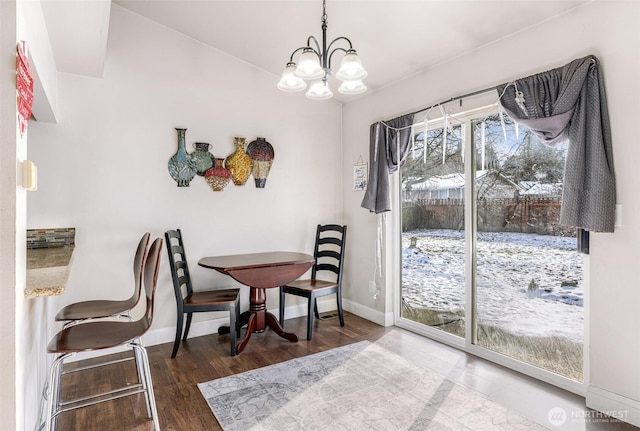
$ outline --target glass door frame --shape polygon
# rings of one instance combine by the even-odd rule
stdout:
[[[589,315],[588,311],[589,299],[589,255],[583,255],[584,287],[585,296],[584,307],[583,382],[579,382],[490,350],[477,344],[475,273],[476,268],[477,216],[475,201],[475,149],[474,134],[471,130],[473,114],[485,108],[469,110],[469,114],[465,115],[463,137],[470,142],[464,142],[465,202],[464,212],[465,216],[465,332],[464,339],[437,329],[401,317],[402,276],[402,196],[399,170],[391,175],[392,199],[397,210],[391,212],[389,229],[394,233],[386,238],[387,261],[393,263],[390,273],[391,277],[392,306],[395,326],[405,329],[516,371],[584,397],[587,391],[589,379],[588,353],[589,333]]]

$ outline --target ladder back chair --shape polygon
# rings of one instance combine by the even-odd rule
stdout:
[[[192,313],[197,312],[228,311],[230,316],[229,335],[231,356],[236,356],[236,339],[240,334],[240,289],[236,288],[228,289],[212,289],[194,292],[180,229],[165,231],[166,245],[173,282],[177,308],[177,319],[175,340],[171,357],[175,358],[180,345],[180,339],[186,342],[192,321]],[[225,334],[227,329],[222,327],[218,330],[219,334]],[[187,317],[183,335],[183,322],[185,313]]]
[[[66,322],[63,327],[88,320],[111,317],[121,317],[131,321],[131,315],[130,310],[136,306],[140,298],[142,289],[143,266],[145,262],[150,235],[148,231],[142,237],[139,242],[134,258],[133,268],[134,280],[134,289],[131,297],[125,300],[91,300],[70,304],[62,308],[55,317],[55,321]]]
[[[152,419],[155,431],[160,430],[147,351],[138,340],[147,332],[152,323],[154,312],[154,304],[163,238],[157,238],[150,247],[144,267],[143,281],[146,303],[145,313],[138,321],[115,321],[99,320],[68,326],[56,334],[48,344],[48,352],[58,355],[52,364],[44,392],[46,417],[39,429],[50,431],[54,429],[57,416],[63,412],[92,405],[103,402],[137,394],[144,393],[148,418]],[[86,367],[81,367],[63,372],[63,361],[76,353],[109,349],[120,346],[131,348],[135,354],[130,359],[135,359],[138,377],[138,384],[128,384],[123,387],[77,399],[62,400],[62,376],[66,374],[122,362],[123,359],[106,362]]]
[[[342,279],[345,247],[346,243],[347,226],[342,226],[334,224],[317,225],[314,255],[315,261],[312,270],[310,279],[299,279],[280,287],[280,297],[279,318],[281,326],[284,326],[285,296],[289,294],[308,298],[307,313],[307,339],[312,341],[313,321],[314,316],[318,319],[317,298],[336,293],[337,309],[340,325],[344,328],[344,319],[342,305]],[[335,281],[317,277],[319,273],[331,273]]]

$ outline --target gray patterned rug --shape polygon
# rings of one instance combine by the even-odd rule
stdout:
[[[224,431],[293,431],[306,430],[341,431],[370,430],[382,431],[395,430],[438,430],[491,431],[510,430],[521,431],[544,430],[547,429],[475,393],[413,363],[380,346],[364,341],[323,352],[200,384],[198,386]]]

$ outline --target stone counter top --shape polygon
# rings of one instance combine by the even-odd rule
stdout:
[[[25,297],[30,298],[59,295],[64,292],[70,270],[71,263],[73,258],[74,246],[66,246],[64,247],[34,249],[27,249],[27,267]]]
[[[59,295],[63,293],[67,283],[75,247],[75,228],[63,228],[61,229],[36,229],[27,231],[26,270],[26,279],[25,298],[31,298]]]

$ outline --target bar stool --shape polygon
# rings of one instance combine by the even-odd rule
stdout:
[[[68,326],[56,334],[49,343],[47,352],[58,354],[51,367],[46,386],[46,417],[43,425],[45,431],[54,430],[56,418],[62,412],[85,407],[99,403],[141,393],[145,394],[147,414],[153,421],[155,431],[160,430],[148,358],[146,350],[138,340],[151,327],[154,311],[154,302],[161,251],[163,243],[162,238],[157,238],[150,247],[144,266],[144,275],[143,279],[146,297],[146,307],[144,315],[137,321],[95,321]],[[62,400],[62,390],[63,364],[64,360],[80,352],[103,350],[121,346],[131,348],[134,353],[133,357],[125,360],[135,359],[138,373],[139,383],[97,394],[70,400]],[[121,362],[124,360],[115,360],[68,371],[70,373]]]
[[[130,310],[134,308],[138,302],[142,289],[142,284],[143,268],[146,257],[148,242],[149,244],[150,233],[146,232],[142,237],[139,242],[134,258],[133,270],[134,276],[134,290],[131,297],[125,300],[91,300],[70,304],[62,308],[55,317],[55,321],[67,322],[62,327],[93,319],[112,317],[123,317],[131,321]]]

